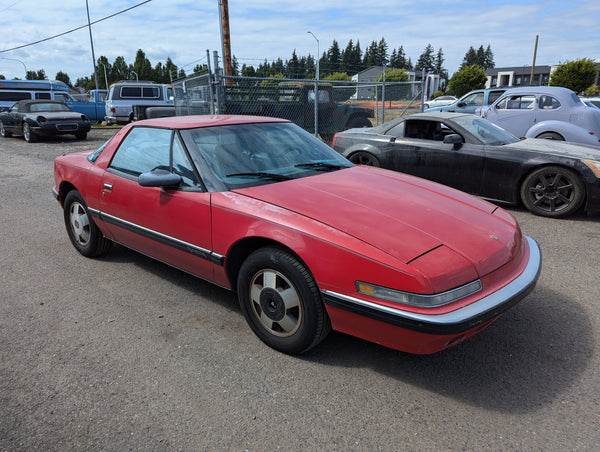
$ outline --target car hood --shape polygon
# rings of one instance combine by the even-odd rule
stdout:
[[[490,203],[442,185],[400,173],[372,167],[355,167],[340,171],[273,184],[236,190],[236,192],[288,210],[326,224],[381,250],[406,264],[416,260],[435,249],[437,254],[442,246],[453,251],[453,256],[459,255],[461,262],[468,261],[480,277],[487,274],[510,260],[520,246],[521,233],[513,217]]]
[[[580,144],[572,143],[556,140],[528,138],[502,147],[506,148],[510,148],[516,151],[523,150],[538,152],[547,155],[549,154],[566,156],[572,158],[600,160],[600,149]]]

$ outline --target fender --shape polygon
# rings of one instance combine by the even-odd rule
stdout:
[[[525,136],[529,138],[535,138],[543,133],[552,132],[560,135],[568,142],[578,143],[595,146],[600,146],[599,137],[592,135],[585,129],[577,125],[565,121],[549,120],[537,123],[528,130]]]

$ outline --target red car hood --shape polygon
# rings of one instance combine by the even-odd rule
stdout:
[[[480,276],[487,274],[509,261],[520,247],[521,232],[514,218],[500,208],[495,215],[496,206],[456,190],[429,181],[395,172],[374,168],[356,167],[350,169],[274,184],[236,190],[238,194],[243,194],[317,220],[365,242],[391,255],[404,263],[408,263],[443,245],[468,260]]]

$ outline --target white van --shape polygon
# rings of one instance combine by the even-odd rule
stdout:
[[[105,111],[106,115],[104,119],[107,124],[126,123],[133,121],[133,105],[170,106],[174,106],[174,91],[172,85],[166,84],[157,84],[153,82],[129,81],[123,81],[111,84],[108,94],[105,106]]]

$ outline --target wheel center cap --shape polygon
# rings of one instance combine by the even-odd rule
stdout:
[[[276,322],[282,320],[285,314],[285,305],[281,296],[275,289],[271,288],[266,288],[261,291],[260,296],[260,305],[263,312],[268,318]]]

